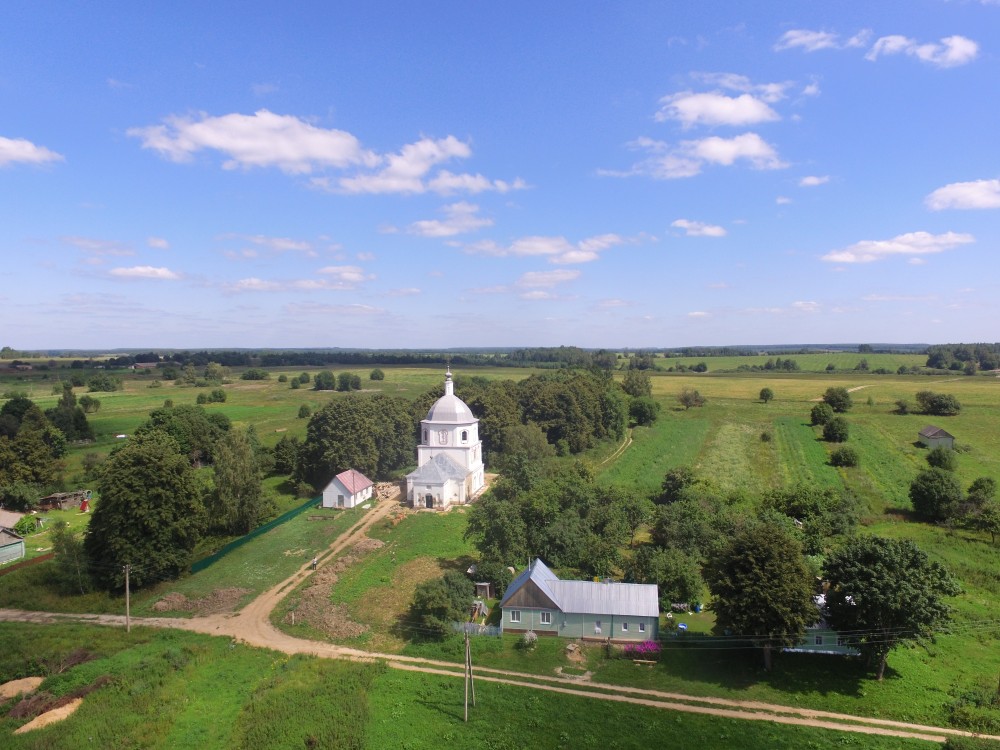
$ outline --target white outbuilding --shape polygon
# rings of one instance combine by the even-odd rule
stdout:
[[[370,499],[373,495],[374,483],[364,475],[353,469],[349,469],[335,476],[323,491],[322,502],[322,508],[352,508]]]

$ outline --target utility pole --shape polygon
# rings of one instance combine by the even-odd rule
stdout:
[[[471,686],[472,705],[475,706],[475,694],[471,655],[470,638],[468,630],[466,625],[465,638],[465,706],[464,721],[468,722],[468,715],[470,688]]]
[[[126,627],[127,633],[130,633],[130,589],[129,584],[130,564],[124,564],[125,580],[125,593],[126,615]]]

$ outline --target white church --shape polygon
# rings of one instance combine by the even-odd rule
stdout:
[[[425,419],[421,421],[421,441],[417,448],[418,468],[406,477],[407,499],[411,507],[444,510],[453,505],[468,503],[482,491],[485,485],[485,475],[482,457],[482,445],[478,432],[478,420],[467,405],[454,394],[454,385],[449,366],[445,378],[445,393],[430,409]]]

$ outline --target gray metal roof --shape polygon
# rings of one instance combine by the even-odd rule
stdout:
[[[581,613],[601,615],[658,617],[659,613],[658,588],[655,584],[643,584],[560,580],[540,559],[536,559],[509,586],[499,606],[503,607],[513,594],[531,579],[564,613]]]
[[[415,483],[441,484],[449,479],[463,481],[469,473],[466,469],[458,465],[455,461],[445,454],[441,452],[406,476]]]
[[[942,428],[932,425],[928,425],[921,430],[918,434],[923,437],[933,438],[948,437],[953,438],[952,435]]]

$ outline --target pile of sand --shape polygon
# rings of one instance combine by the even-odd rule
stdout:
[[[249,589],[234,587],[230,588],[217,589],[207,596],[199,599],[189,599],[185,595],[175,592],[171,592],[152,605],[152,609],[157,612],[176,611],[188,611],[198,615],[204,615],[234,611],[236,606],[243,595],[250,593]]]

